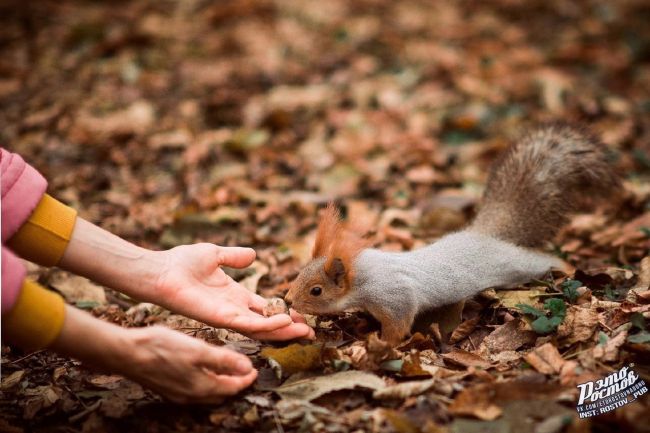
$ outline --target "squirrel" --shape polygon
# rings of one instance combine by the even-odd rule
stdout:
[[[343,226],[338,210],[332,203],[328,205],[319,223],[311,260],[291,283],[285,299],[296,311],[316,315],[355,311],[367,311],[381,323],[381,339],[397,345],[408,334],[417,315],[435,308],[458,302],[488,288],[524,283],[544,275],[552,268],[566,269],[564,260],[538,250],[553,238],[574,212],[589,209],[599,199],[609,196],[621,182],[608,160],[606,147],[584,127],[561,123],[539,125],[505,151],[491,167],[481,206],[472,222],[463,230],[446,235],[430,245],[408,252],[389,252],[370,248],[367,240]]]

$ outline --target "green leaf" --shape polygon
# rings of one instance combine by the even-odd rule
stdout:
[[[631,343],[639,343],[641,344],[646,343],[650,343],[650,332],[644,331],[640,331],[642,332],[629,336],[628,335],[627,341]]]
[[[560,299],[556,298],[552,298],[547,300],[544,304],[544,308],[550,311],[551,315],[559,317],[564,318],[566,314],[566,305],[564,301]]]
[[[612,287],[610,284],[607,284],[604,288],[605,297],[609,300],[614,301],[618,300],[617,299],[617,296]]]
[[[531,305],[525,304],[516,304],[515,307],[520,309],[521,310],[523,314],[530,315],[536,317],[541,317],[545,316],[546,313],[543,311],[533,307]]]
[[[549,319],[549,323],[555,330],[563,321],[564,317],[562,316],[554,316]]]
[[[640,313],[637,312],[632,315],[630,320],[632,325],[637,328],[641,330],[646,330],[646,325],[644,316]]]
[[[577,289],[583,285],[581,281],[568,279],[561,284],[561,288],[565,296],[570,302],[574,303],[577,299],[579,295],[578,294]]]
[[[531,323],[531,326],[536,333],[541,334],[547,334],[555,330],[558,325],[553,323],[550,319],[544,316],[538,318]]]
[[[598,345],[603,346],[606,344],[609,339],[609,337],[604,332],[600,331],[598,337]]]
[[[397,359],[395,360],[391,360],[385,361],[380,364],[380,368],[387,371],[398,372],[402,371],[402,367],[404,362],[402,359]]]

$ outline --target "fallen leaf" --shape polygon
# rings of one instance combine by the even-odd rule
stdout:
[[[462,340],[472,333],[472,332],[478,323],[481,317],[475,317],[475,318],[467,320],[461,323],[452,333],[449,339],[449,344],[454,344]]]
[[[261,356],[268,359],[270,358],[276,361],[281,367],[283,373],[290,374],[316,369],[321,366],[321,359],[322,345],[303,345],[295,343],[282,348],[265,347],[261,352]]]
[[[546,374],[554,374],[560,372],[561,369],[565,361],[561,356],[555,346],[549,342],[535,349],[524,356],[524,359],[534,368],[541,373]]]
[[[485,338],[481,344],[482,349],[480,352],[486,351],[488,353],[496,353],[509,350],[516,350],[527,344],[531,344],[536,340],[537,336],[535,332],[527,329],[526,324],[520,319],[514,319],[500,326]]]
[[[626,300],[630,302],[639,302],[637,298],[638,298],[641,293],[648,291],[650,288],[650,256],[645,256],[641,261],[639,267],[639,272],[637,281],[635,285],[629,291],[627,295]]]
[[[626,340],[629,331],[623,330],[613,337],[608,339],[604,344],[600,344],[596,345],[593,349],[593,357],[600,360],[604,362],[608,362],[617,361],[619,357],[619,350]]]
[[[465,301],[461,301],[454,304],[448,305],[444,307],[436,309],[431,315],[439,326],[440,331],[443,338],[447,338],[460,324],[462,321],[462,313],[465,305]]]
[[[269,270],[269,267],[257,259],[247,270],[250,269],[254,270],[253,274],[239,281],[239,284],[243,286],[251,292],[253,293],[257,293],[257,289],[259,282],[261,278],[268,274]]]
[[[592,305],[580,306],[571,305],[567,310],[567,314],[563,322],[558,328],[557,334],[558,338],[562,338],[562,345],[568,345],[583,341],[588,341],[592,336],[598,326],[598,320],[599,318],[597,310]]]
[[[383,388],[373,392],[373,398],[378,399],[404,399],[412,396],[419,395],[427,391],[433,387],[438,379],[427,379],[429,380],[417,381],[413,381],[405,382]]]
[[[69,274],[65,272],[56,272],[50,277],[49,285],[59,291],[69,303],[93,303],[97,305],[103,305],[107,303],[104,288],[83,277]]]
[[[374,374],[360,371],[345,371],[329,375],[317,376],[305,379],[301,379],[291,383],[286,383],[273,390],[284,399],[296,399],[310,401],[330,392],[346,389],[350,390],[358,387],[363,388],[370,389],[374,391],[382,389],[386,386],[383,380]]]
[[[459,349],[455,349],[451,352],[442,355],[442,358],[446,361],[448,361],[454,364],[466,367],[479,367],[485,369],[489,368],[491,365],[491,363],[480,356],[474,353],[469,352]]]
[[[25,370],[18,370],[3,378],[0,388],[2,391],[6,391],[18,385],[24,376],[25,374]]]
[[[517,304],[523,304],[530,305],[536,308],[541,308],[541,304],[539,294],[546,294],[546,288],[542,287],[531,287],[530,289],[522,290],[496,290],[496,294],[499,300],[499,305],[506,308],[515,309],[517,308]]]

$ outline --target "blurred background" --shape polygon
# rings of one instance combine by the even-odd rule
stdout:
[[[584,120],[613,148],[627,173],[647,174],[650,112],[650,7],[647,1],[339,1],[190,1],[4,1],[0,17],[0,143],[21,154],[49,178],[51,193],[79,209],[83,216],[124,236],[144,242],[169,246],[197,238],[201,225],[210,228],[201,238],[225,244],[272,245],[300,237],[316,215],[314,206],[333,198],[366,199],[372,206],[423,209],[435,193],[451,187],[468,201],[478,197],[488,162],[523,128],[542,119]]]
[[[3,1],[0,5],[0,145],[19,153],[47,177],[51,194],[78,209],[83,217],[146,247],[163,248],[198,241],[255,247],[259,258],[246,280],[250,288],[268,296],[281,293],[309,254],[320,206],[335,199],[349,217],[375,234],[377,245],[394,250],[412,249],[467,223],[480,196],[490,161],[525,129],[540,120],[582,121],[590,126],[612,150],[612,157],[626,177],[625,202],[617,216],[582,219],[561,237],[555,251],[582,267],[609,264],[636,266],[649,247],[650,103],[650,3],[645,0],[597,1],[552,0],[422,1],[359,0],[59,1]],[[48,276],[36,268],[32,269],[47,283]]]

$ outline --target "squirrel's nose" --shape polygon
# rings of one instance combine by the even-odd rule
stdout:
[[[290,307],[291,307],[293,300],[293,298],[291,292],[291,288],[284,297],[284,300],[287,306]]]

